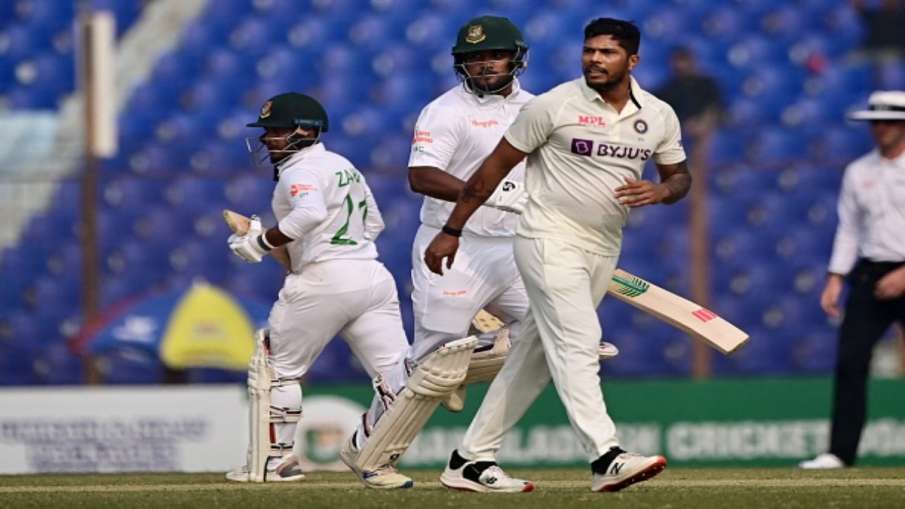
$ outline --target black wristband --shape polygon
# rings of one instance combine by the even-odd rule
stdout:
[[[265,234],[261,234],[261,235],[257,237],[257,242],[260,247],[265,251],[270,252],[273,248],[273,247],[269,245],[264,237]]]
[[[444,233],[451,236],[457,237],[461,237],[462,233],[462,230],[453,228],[447,225],[444,225],[441,230]]]

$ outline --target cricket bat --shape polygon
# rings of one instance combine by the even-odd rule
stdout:
[[[674,326],[699,339],[704,341],[725,354],[730,354],[743,345],[749,338],[748,334],[713,312],[693,302],[666,290],[617,267],[608,288],[608,293],[634,307]],[[250,218],[229,210],[223,210],[223,217],[232,231],[242,234],[248,230]],[[502,322],[492,314],[482,310],[475,318],[473,323],[477,329],[485,333],[502,327]],[[276,248],[272,254],[286,269],[290,270],[288,253],[284,249],[279,254]]]
[[[232,232],[238,235],[243,235],[247,233],[250,226],[250,218],[236,212],[227,209],[223,209],[223,217],[225,222]],[[273,249],[270,254],[287,272],[291,272],[291,261],[288,252],[284,246],[280,246]]]
[[[746,333],[713,312],[691,301],[657,286],[637,276],[617,268],[608,287],[609,294],[686,332],[708,343],[725,354],[733,353],[750,338]]]

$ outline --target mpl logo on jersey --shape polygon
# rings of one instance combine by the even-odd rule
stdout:
[[[585,126],[600,127],[604,127],[607,125],[605,120],[602,116],[580,115],[578,117],[578,124]]]

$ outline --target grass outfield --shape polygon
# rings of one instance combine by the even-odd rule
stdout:
[[[278,484],[244,484],[226,483],[221,474],[168,474],[0,476],[0,508],[52,507],[79,508],[168,508],[222,507],[279,509],[284,508],[416,508],[420,509],[489,507],[503,509],[604,507],[609,508],[769,508],[828,508],[847,507],[870,508],[905,508],[905,469],[862,468],[841,471],[807,472],[788,469],[699,469],[676,468],[667,470],[655,478],[617,493],[593,493],[589,491],[589,475],[586,471],[567,469],[543,470],[512,469],[511,474],[536,480],[537,489],[534,493],[489,495],[449,491],[438,484],[436,471],[415,471],[416,488],[408,490],[383,492],[364,489],[350,473],[312,473],[303,482]]]

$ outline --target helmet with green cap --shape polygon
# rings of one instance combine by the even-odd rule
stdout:
[[[497,93],[509,86],[513,79],[524,70],[527,65],[528,46],[521,32],[515,24],[507,18],[495,16],[480,16],[470,20],[461,27],[458,32],[456,42],[452,49],[455,71],[464,81],[466,89],[473,93],[480,95]],[[504,79],[491,87],[481,86],[476,77],[465,67],[470,55],[498,51],[511,52],[510,69],[502,75]]]
[[[318,142],[321,134],[329,129],[328,117],[324,107],[315,99],[303,93],[289,92],[274,96],[264,102],[259,112],[257,120],[246,125],[250,127],[262,127],[266,132],[257,138],[246,137],[247,147],[256,165],[266,162],[276,165],[291,155]]]

